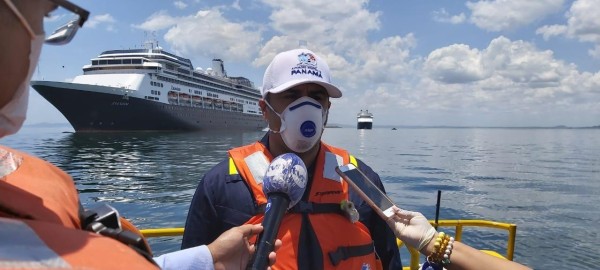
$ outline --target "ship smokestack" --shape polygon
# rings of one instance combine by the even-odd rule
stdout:
[[[212,62],[212,68],[214,76],[225,77],[227,77],[223,62],[221,59],[213,59]]]

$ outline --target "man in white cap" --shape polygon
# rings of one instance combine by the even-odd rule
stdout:
[[[260,224],[267,202],[261,183],[269,163],[275,157],[285,153],[296,153],[308,167],[308,181],[302,200],[284,215],[277,237],[284,242],[277,254],[277,261],[273,269],[385,269],[402,269],[395,236],[383,220],[335,174],[335,166],[352,163],[358,167],[383,191],[383,186],[378,175],[368,166],[342,149],[325,144],[321,139],[331,105],[329,98],[338,98],[342,96],[340,89],[331,83],[330,71],[326,62],[309,49],[297,49],[280,53],[275,57],[265,71],[262,90],[262,99],[259,104],[270,131],[258,142],[230,150],[229,157],[207,172],[198,186],[191,204],[187,219],[182,248],[186,248],[209,243],[225,230],[243,224]],[[353,205],[358,206],[359,220],[352,209],[341,210],[343,205]]]

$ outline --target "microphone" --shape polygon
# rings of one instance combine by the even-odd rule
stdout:
[[[263,182],[263,191],[268,199],[262,225],[264,228],[263,232],[258,236],[258,242],[250,270],[265,270],[269,264],[268,256],[274,249],[274,245],[281,222],[286,210],[288,210],[299,202],[304,192],[307,182],[307,169],[302,159],[295,154],[291,153],[286,153],[274,158],[267,170]]]

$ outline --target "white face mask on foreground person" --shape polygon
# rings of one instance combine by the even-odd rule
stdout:
[[[327,114],[327,110],[322,107],[319,102],[309,97],[302,97],[288,105],[282,114],[277,113],[267,101],[267,106],[280,118],[281,124],[278,131],[270,129],[272,132],[281,134],[283,140],[290,150],[299,153],[303,153],[309,150],[319,141],[325,125]]]
[[[22,126],[25,119],[28,105],[29,89],[30,80],[37,65],[43,43],[45,38],[45,34],[35,34],[27,21],[14,5],[8,0],[4,0],[4,3],[9,7],[27,31],[31,38],[28,67],[28,73],[22,80],[17,89],[14,93],[10,101],[0,108],[0,138],[16,133]]]

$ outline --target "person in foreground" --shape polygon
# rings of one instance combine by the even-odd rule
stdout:
[[[71,177],[59,168],[37,157],[0,145],[0,269],[51,269],[65,268],[88,269],[156,269],[158,264],[167,269],[244,269],[255,248],[247,240],[262,231],[262,225],[248,225],[232,228],[208,245],[166,254],[153,260],[148,252],[140,251],[138,247],[150,249],[139,234],[139,230],[122,218],[117,229],[103,227],[98,233],[85,230],[89,221],[80,203],[77,190]],[[26,116],[29,91],[29,81],[37,63],[43,43],[58,44],[67,44],[87,19],[89,12],[65,0],[0,0],[0,73],[2,77],[0,84],[0,138],[16,133],[21,128]],[[45,37],[42,19],[60,6],[78,15],[68,28],[61,32]],[[125,243],[102,235],[115,232],[120,238],[135,239],[137,244]],[[268,255],[270,264],[275,263],[275,252]],[[278,241],[276,249],[282,244]]]
[[[531,269],[515,262],[495,257],[478,250],[460,242],[456,241],[448,235],[442,232],[438,233],[425,217],[421,213],[408,211],[400,209],[394,206],[394,215],[387,222],[398,238],[408,245],[419,250],[423,255],[427,256],[427,260],[422,269],[427,270],[440,270],[444,268],[450,270],[475,270],[479,269],[498,270],[510,270]]]
[[[401,269],[400,257],[394,234],[381,218],[338,176],[334,169],[340,165],[351,163],[360,168],[383,191],[383,186],[379,177],[371,168],[344,150],[324,143],[321,139],[331,104],[329,98],[339,98],[343,94],[331,81],[329,67],[323,59],[308,49],[295,49],[277,54],[265,71],[259,105],[270,129],[260,141],[228,151],[229,156],[204,175],[195,192],[188,214],[181,248],[187,248],[211,242],[226,229],[243,224],[258,224],[262,222],[267,198],[262,189],[262,180],[272,159],[287,152],[297,154],[307,167],[308,180],[301,200],[284,215],[277,236],[284,243],[277,253],[277,261],[272,267],[277,269]]]

